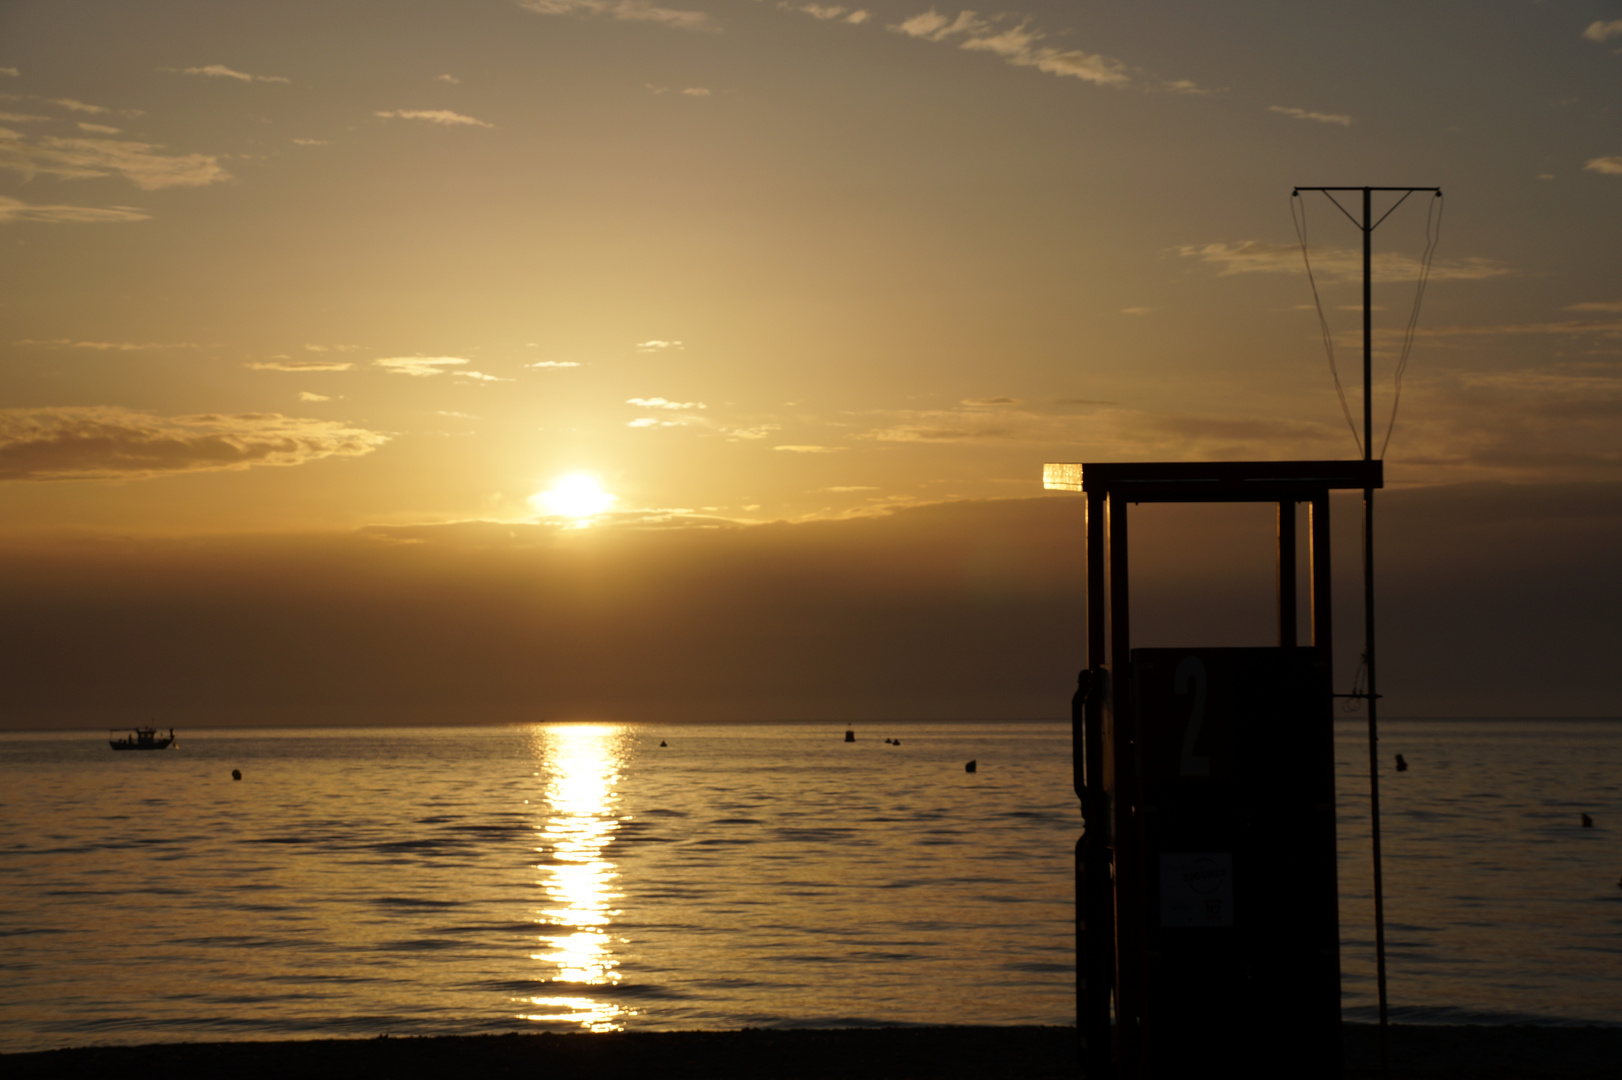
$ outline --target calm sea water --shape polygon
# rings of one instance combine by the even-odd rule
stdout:
[[[631,1028],[1072,1022],[1074,988],[1072,846],[1078,831],[1066,724],[861,726],[852,746],[837,725],[667,726],[573,724],[482,728],[183,732],[178,751],[114,754],[99,733],[0,735],[0,1050],[156,1040]],[[1382,750],[1404,753],[1412,769],[1384,776],[1391,998],[1399,1019],[1622,1022],[1622,961],[1622,722],[1391,722]],[[1373,1014],[1362,729],[1343,723],[1340,735],[1344,987],[1349,1018]]]

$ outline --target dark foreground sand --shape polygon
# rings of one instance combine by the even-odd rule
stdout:
[[[222,1077],[240,1080],[345,1077],[523,1077],[529,1080],[604,1080],[611,1078],[763,1078],[837,1078],[841,1080],[1077,1077],[1073,1027],[953,1027],[943,1028],[537,1034],[276,1042],[180,1043],[124,1047],[92,1047],[0,1056],[0,1075],[18,1080],[35,1077]],[[1579,1028],[1394,1026],[1391,1030],[1392,1076],[1447,1078],[1622,1078],[1622,1029]],[[1348,1080],[1375,1077],[1375,1029],[1362,1025],[1347,1025]],[[1218,1069],[1212,1074],[1246,1075],[1241,1061],[1237,1070]]]

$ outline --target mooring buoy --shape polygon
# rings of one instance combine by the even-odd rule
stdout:
[[[965,764],[965,773],[977,773],[977,760],[971,760]]]
[[[240,781],[242,778],[241,770],[237,769],[233,769],[231,773],[233,781]]]

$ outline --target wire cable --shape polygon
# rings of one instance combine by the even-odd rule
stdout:
[[[1425,233],[1426,239],[1413,303],[1394,375],[1394,395],[1388,427],[1378,457],[1383,460],[1391,439],[1400,404],[1403,380],[1410,357],[1422,304],[1433,262],[1435,250],[1439,244],[1444,205],[1442,194],[1438,191],[1434,198],[1429,201]]]
[[[1290,204],[1292,217],[1301,247],[1305,267],[1311,288],[1323,342],[1336,393],[1349,429],[1352,434],[1360,457],[1362,453],[1362,445],[1339,375],[1334,353],[1332,335],[1326,318],[1310,261],[1307,233],[1306,210],[1304,200],[1300,199],[1299,192],[1293,192]],[[1297,213],[1297,201],[1301,203]]]

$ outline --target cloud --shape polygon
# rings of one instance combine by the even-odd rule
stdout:
[[[37,205],[0,195],[0,224],[24,221],[37,221],[53,223],[79,223],[130,222],[150,219],[151,215],[143,210],[131,207],[91,207],[67,205]]]
[[[109,108],[87,104],[70,98],[60,99],[41,99],[60,106],[70,111],[92,114],[105,114],[111,112]]]
[[[402,374],[415,377],[429,377],[444,374],[448,369],[469,363],[468,359],[451,357],[422,357],[396,357],[374,359],[373,364],[395,374]]]
[[[305,146],[321,146],[330,145],[329,140],[298,138],[294,138],[290,141],[296,145]]]
[[[218,78],[226,78],[246,82],[290,83],[290,79],[279,76],[260,76],[233,70],[223,65],[215,64],[199,67],[177,68],[159,68],[160,71]]]
[[[1622,37],[1622,19],[1607,22],[1599,21],[1592,22],[1584,31],[1582,37],[1591,41],[1602,43],[1616,37]]]
[[[729,441],[745,440],[750,441],[767,438],[770,433],[782,429],[780,424],[763,424],[756,426],[727,429],[724,433]]]
[[[638,352],[649,353],[668,351],[681,351],[685,348],[681,341],[668,341],[656,339],[638,343],[635,347]]]
[[[273,413],[165,417],[108,406],[0,410],[0,480],[44,480],[145,478],[177,473],[245,469],[255,465],[295,465],[331,456],[355,456],[369,453],[388,440],[389,436],[332,422],[288,417]]]
[[[51,121],[51,117],[40,115],[0,112],[0,122],[21,123]]]
[[[848,448],[842,447],[829,447],[817,445],[792,444],[788,445],[778,445],[773,447],[773,451],[781,451],[802,454],[823,454],[841,452]]]
[[[382,118],[417,119],[441,125],[454,126],[475,126],[485,128],[494,128],[492,124],[448,110],[396,110],[392,111],[378,111],[373,114]]]
[[[1566,306],[1563,310],[1578,312],[1593,312],[1622,313],[1622,301],[1611,301],[1607,302],[1584,302]]]
[[[877,487],[864,485],[843,485],[820,489],[826,492],[839,493],[849,493],[856,492],[881,490]]]
[[[28,177],[40,173],[71,179],[91,178],[119,174],[145,191],[180,186],[202,186],[230,178],[215,156],[203,154],[173,155],[160,154],[161,144],[101,139],[70,139],[46,137],[31,143],[12,132],[0,128],[0,168],[11,169]]]
[[[1350,116],[1339,114],[1330,114],[1308,111],[1300,108],[1276,106],[1268,106],[1268,111],[1299,119],[1343,126],[1350,126],[1354,123]]]
[[[1164,82],[1159,89],[1163,92],[1172,94],[1204,96],[1219,93],[1225,93],[1227,89],[1212,89],[1199,87],[1196,83],[1191,80],[1184,79]]]
[[[702,97],[711,96],[711,92],[708,88],[693,87],[687,88],[681,92],[685,95],[695,97]]]
[[[651,398],[635,398],[627,399],[627,404],[649,409],[678,410],[707,409],[707,404],[699,402],[681,402],[671,401],[658,396]]]
[[[121,129],[106,125],[84,122],[79,122],[75,125],[82,130],[94,134],[117,134],[121,133]]]
[[[360,350],[360,346],[356,345],[332,345],[310,344],[303,344],[303,348],[308,351],[319,353],[331,351],[338,352],[352,352]]]
[[[12,77],[20,77],[19,69],[12,67],[0,67],[0,75]]]
[[[1244,241],[1231,244],[1184,245],[1176,249],[1179,255],[1221,267],[1221,276],[1249,273],[1304,273],[1301,251],[1298,245]],[[1329,248],[1312,251],[1313,272],[1321,281],[1361,281],[1361,253],[1350,249]],[[1433,262],[1430,281],[1479,280],[1510,274],[1511,270],[1481,256],[1454,261],[1440,260]],[[1419,260],[1397,252],[1382,252],[1373,256],[1376,277],[1384,280],[1417,278],[1420,267]]]
[[[354,366],[351,362],[321,359],[296,359],[277,358],[272,360],[248,362],[245,366],[254,370],[297,372],[348,371]]]
[[[323,402],[333,400],[330,396],[305,391],[299,392],[299,400],[302,402]]]
[[[1035,44],[1048,36],[1044,32],[1032,29],[1028,21],[998,31],[995,25],[999,20],[982,20],[975,11],[964,10],[952,19],[932,9],[889,27],[894,31],[932,42],[944,42],[955,38],[959,47],[967,50],[992,52],[1017,66],[1028,66],[1055,76],[1072,77],[1101,86],[1122,86],[1130,81],[1124,63],[1110,57],[1074,49],[1064,50]]]
[[[1152,307],[1144,306],[1140,307],[1130,307],[1121,310],[1121,313],[1138,316],[1149,314],[1154,310]]]
[[[61,347],[89,349],[99,351],[140,351],[154,349],[185,348],[198,348],[195,343],[142,343],[120,342],[76,341],[69,339],[39,340],[25,339],[14,343],[19,346]]]
[[[1416,329],[1415,336],[1420,338],[1443,339],[1466,337],[1563,336],[1585,336],[1622,337],[1622,320],[1570,320],[1558,322],[1427,327],[1422,326]],[[1375,330],[1376,341],[1400,339],[1404,332],[1394,327]],[[1600,304],[1591,308],[1584,305],[1587,310],[1609,310]]]
[[[518,6],[538,14],[583,17],[607,16],[617,21],[658,23],[673,28],[709,32],[719,32],[719,28],[713,25],[707,13],[664,8],[645,0],[519,0]]]
[[[439,81],[454,85],[460,85],[461,80],[454,76],[449,74],[442,74],[434,77],[434,81]]]
[[[1607,175],[1622,175],[1622,156],[1610,156],[1591,159],[1584,166],[1585,170]]]
[[[481,382],[512,382],[516,379],[499,377],[472,370],[455,370],[448,373],[454,376]]]
[[[540,361],[522,365],[527,368],[540,369],[548,369],[577,368],[581,366],[578,362],[570,361]]]
[[[1004,396],[979,399],[964,399],[961,404],[973,407],[993,407],[1016,404],[1016,399]]]

